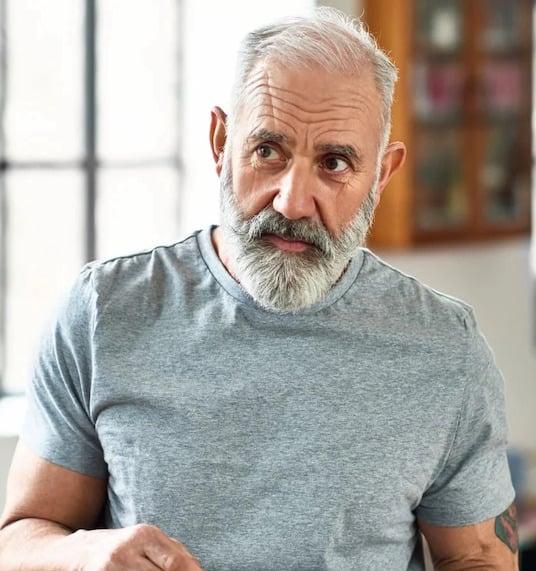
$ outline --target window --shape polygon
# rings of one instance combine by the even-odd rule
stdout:
[[[42,326],[85,262],[148,248],[160,243],[172,243],[194,229],[218,220],[218,185],[208,143],[210,110],[215,104],[226,108],[234,69],[234,57],[239,40],[247,30],[273,17],[310,11],[314,0],[273,0],[261,9],[254,3],[189,0],[56,0],[47,3],[30,0],[0,0],[0,393],[23,393]]]
[[[40,329],[60,295],[74,279],[84,262],[97,257],[107,257],[177,239],[180,195],[179,143],[180,75],[181,2],[173,0],[116,0],[110,2],[59,0],[44,3],[31,0],[0,0],[2,35],[0,59],[1,106],[0,111],[0,367],[3,392],[20,392],[25,384]]]

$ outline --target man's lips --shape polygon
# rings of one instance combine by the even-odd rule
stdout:
[[[264,236],[268,241],[282,251],[299,253],[303,252],[307,250],[311,247],[311,244],[307,242],[302,240],[285,237],[279,235],[274,233],[268,233]]]

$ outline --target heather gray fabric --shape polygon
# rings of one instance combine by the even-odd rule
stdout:
[[[22,437],[40,456],[65,467],[110,480],[106,525],[116,527],[142,522],[155,524],[184,543],[201,560],[205,571],[364,571],[423,570],[415,514],[433,524],[453,526],[475,523],[502,513],[514,498],[505,456],[506,429],[502,380],[468,306],[430,289],[379,260],[367,250],[360,250],[326,300],[297,314],[277,314],[260,309],[225,271],[213,250],[209,228],[173,246],[86,266],[43,342],[29,395],[29,410]]]

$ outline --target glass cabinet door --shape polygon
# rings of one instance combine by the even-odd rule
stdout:
[[[527,45],[530,41],[531,0],[479,0],[480,6],[479,14],[481,15],[482,24],[479,36],[478,48],[483,51],[492,52],[510,51]]]
[[[528,228],[530,221],[530,190],[531,156],[530,146],[531,88],[531,36],[532,2],[528,0],[480,0],[481,25],[477,37],[477,56],[480,63],[479,72],[478,107],[480,111],[480,127],[483,133],[482,156],[477,184],[480,190],[481,204],[480,214],[484,224],[493,229],[511,225]]]
[[[417,230],[426,231],[450,230],[464,227],[467,223],[468,210],[466,182],[467,178],[463,169],[463,138],[462,131],[457,128],[436,127],[422,130],[418,137],[416,149],[417,156],[416,165],[416,224]]]
[[[463,163],[464,136],[463,131],[463,120],[466,115],[466,92],[467,76],[464,62],[465,24],[463,3],[459,0],[420,0],[415,3],[416,30],[412,71],[412,112],[416,127],[413,144],[414,149],[415,213],[414,225],[417,233],[439,232],[462,228],[467,225],[467,179]]]
[[[453,121],[460,122],[463,115],[464,84],[465,80],[463,67],[459,61],[432,61],[428,58],[420,58],[414,62],[413,73],[413,113],[418,120],[424,122],[438,122]]]
[[[418,48],[424,50],[434,50],[448,52],[459,51],[462,46],[464,33],[464,27],[463,8],[461,0],[418,0],[416,4],[417,16],[417,36]]]
[[[536,0],[362,0],[365,19],[380,44],[392,57],[400,72],[393,109],[393,136],[407,143],[408,153],[404,170],[389,183],[396,192],[386,194],[379,207],[369,242],[375,247],[405,248],[434,243],[468,242],[525,235],[530,231],[530,210],[536,211],[531,202],[532,150],[536,136],[532,136],[533,94],[533,31],[536,25]]]
[[[490,236],[528,229],[530,222],[531,129],[531,49],[532,0],[416,0],[414,15],[415,28],[412,65],[411,98],[413,125],[412,132],[414,196],[414,232],[416,241],[454,238],[467,239]]]
[[[485,127],[484,132],[484,154],[480,169],[479,183],[481,188],[483,205],[481,212],[485,224],[489,226],[499,226],[507,224],[515,224],[528,227],[530,220],[531,161],[525,126],[515,122],[506,122]]]

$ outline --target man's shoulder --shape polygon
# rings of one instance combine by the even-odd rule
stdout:
[[[200,261],[197,238],[200,231],[196,231],[176,242],[155,246],[145,250],[137,251],[106,258],[97,259],[85,265],[81,272],[91,275],[99,284],[103,281],[112,279],[116,284],[124,279],[128,281],[145,273],[153,275],[169,271],[173,268],[185,264],[190,264],[194,265]]]
[[[165,291],[171,294],[184,287],[188,287],[188,283],[199,278],[203,271],[204,263],[198,247],[199,230],[172,244],[156,246],[146,250],[89,262],[82,269],[77,283],[95,299],[99,307],[108,306],[110,301],[121,306],[128,304],[131,308],[137,302],[145,304],[147,300],[160,295]]]
[[[394,319],[406,319],[422,325],[431,325],[437,329],[443,324],[448,327],[455,324],[461,325],[465,328],[474,325],[474,310],[470,304],[454,296],[430,286],[423,282],[418,278],[392,265],[368,249],[364,249],[364,261],[360,277],[362,283],[366,284],[366,294],[370,302],[374,301]]]

